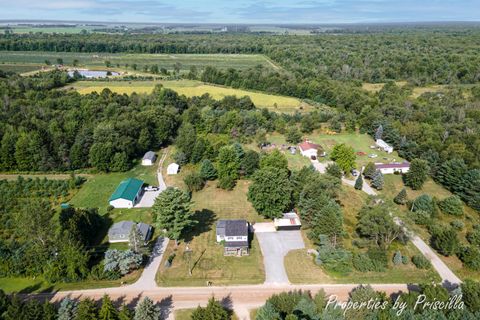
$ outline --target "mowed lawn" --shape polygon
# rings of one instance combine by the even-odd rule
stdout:
[[[45,60],[49,60],[51,64],[56,64],[58,58],[62,59],[64,65],[73,65],[73,61],[77,59],[79,67],[105,67],[105,61],[109,61],[113,67],[125,70],[134,71],[130,68],[125,68],[125,64],[131,65],[136,64],[138,70],[142,70],[145,65],[149,66],[154,65],[172,71],[174,64],[178,64],[181,71],[186,72],[192,67],[202,70],[209,65],[218,69],[226,69],[230,68],[241,69],[245,69],[261,65],[266,68],[273,69],[273,67],[266,57],[262,55],[234,54],[139,54],[117,53],[83,53],[73,52],[9,51],[2,51],[0,58],[0,63],[17,64],[45,64]]]
[[[246,195],[250,181],[245,180],[239,180],[235,188],[230,191],[217,188],[217,181],[209,181],[203,190],[193,193],[192,198],[196,219],[200,222],[186,236],[186,242],[182,242],[176,248],[174,241],[170,242],[157,275],[157,283],[162,286],[183,286],[188,285],[205,286],[209,280],[214,285],[251,284],[263,283],[265,277],[262,257],[258,242],[255,237],[251,243],[250,255],[242,257],[223,257],[223,245],[216,243],[215,223],[219,219],[244,219],[252,223],[265,220],[258,215],[248,200]],[[182,169],[178,175],[165,176],[167,185],[184,188],[183,178],[190,172],[198,168],[191,166]],[[171,254],[176,254],[171,268],[166,268],[165,262]],[[185,255],[186,243],[192,251],[190,262]],[[194,266],[191,277],[188,272],[188,263]],[[167,157],[165,166],[172,160]]]
[[[72,86],[80,93],[85,94],[96,92],[100,93],[103,89],[108,88],[113,91],[121,94],[144,93],[151,93],[155,85],[161,84],[165,87],[173,90],[188,97],[201,96],[206,93],[210,94],[214,99],[219,100],[227,96],[236,96],[238,97],[249,96],[257,108],[266,108],[272,111],[287,113],[292,113],[296,111],[305,112],[311,111],[313,107],[297,98],[275,95],[259,92],[236,89],[230,87],[208,84],[199,81],[189,80],[161,80],[157,81],[79,81]]]

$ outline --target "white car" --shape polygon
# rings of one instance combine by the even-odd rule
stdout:
[[[371,154],[367,157],[371,158],[375,158],[379,156],[376,154]]]
[[[144,188],[144,191],[158,191],[158,187],[152,186],[148,186]]]

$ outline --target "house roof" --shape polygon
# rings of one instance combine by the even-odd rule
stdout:
[[[300,149],[303,151],[304,151],[308,150],[313,149],[317,150],[321,148],[320,145],[316,144],[313,143],[307,140],[299,144]]]
[[[179,165],[175,163],[172,163],[167,166],[167,173],[173,172],[177,173],[179,168]]]
[[[126,199],[132,201],[133,201],[140,190],[144,183],[143,181],[138,179],[133,178],[129,178],[127,179],[122,181],[111,196],[109,200],[110,201],[118,199]]]
[[[146,152],[142,159],[143,160],[149,160],[154,161],[156,157],[155,153],[153,151],[149,151],[147,152]]]
[[[233,241],[229,242],[225,242],[225,247],[234,248],[244,247],[248,247],[249,245],[248,241]]]
[[[398,168],[408,168],[410,167],[410,163],[408,162],[405,162],[401,163],[387,163],[389,164],[379,163],[375,164],[375,167],[378,169]]]
[[[300,220],[298,216],[295,212],[287,212],[289,213],[284,213],[282,217],[280,218],[275,218],[274,221],[274,225],[277,226],[301,226],[301,224]]]
[[[127,239],[131,231],[133,226],[135,223],[132,221],[121,221],[112,225],[109,230],[108,235],[110,240],[123,239]],[[136,224],[139,230],[145,239],[142,240],[147,240],[151,226],[147,224],[139,222],[141,223]]]
[[[228,236],[248,236],[248,224],[246,220],[219,220],[217,223],[217,235]]]

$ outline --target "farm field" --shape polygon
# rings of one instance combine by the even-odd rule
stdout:
[[[37,64],[12,64],[0,63],[0,70],[6,72],[25,73],[33,71],[39,70],[45,65]]]
[[[234,95],[238,97],[249,96],[258,108],[266,108],[272,111],[288,113],[292,113],[296,111],[303,111],[308,112],[314,108],[310,105],[303,102],[299,99],[290,97],[273,95],[264,93],[244,90],[227,87],[208,84],[193,80],[176,80],[166,81],[160,81],[80,81],[71,86],[83,94],[94,92],[101,92],[104,88],[108,88],[114,92],[130,94],[134,92],[139,93],[150,93],[156,84],[161,84],[165,87],[173,90],[188,97],[200,96],[206,93],[210,94],[213,98],[218,100],[230,95]]]
[[[0,63],[26,65],[45,65],[45,59],[56,65],[58,57],[63,59],[63,64],[68,65],[72,65],[74,60],[78,60],[79,67],[101,67],[105,68],[105,61],[110,61],[112,67],[116,67],[125,70],[125,64],[133,65],[137,63],[137,70],[142,70],[144,65],[158,65],[159,69],[164,68],[168,70],[173,70],[173,65],[178,63],[181,71],[187,71],[193,66],[200,70],[208,66],[213,66],[219,69],[226,69],[230,68],[241,69],[245,69],[259,65],[269,68],[274,68],[269,60],[264,55],[230,54],[134,54],[120,53],[116,54],[108,53],[83,53],[61,52],[41,52],[19,51],[2,51],[0,55]],[[129,70],[133,71],[130,67]]]

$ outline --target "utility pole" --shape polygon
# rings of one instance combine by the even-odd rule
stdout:
[[[192,258],[193,250],[189,248],[188,244],[187,242],[186,247],[184,253],[184,258],[186,259],[188,268],[188,272],[189,276],[192,276],[192,267],[191,262],[192,264]]]

